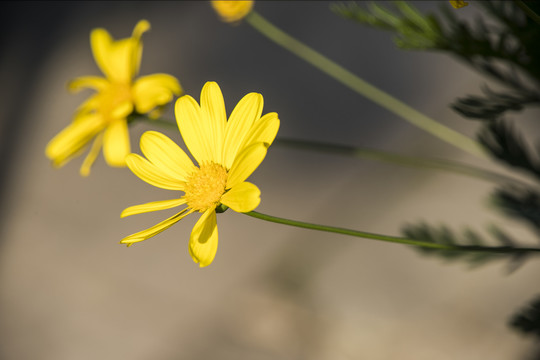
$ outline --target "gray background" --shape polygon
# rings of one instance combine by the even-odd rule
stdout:
[[[129,36],[138,19],[149,19],[153,29],[145,35],[141,75],[164,71],[177,77],[187,93],[198,99],[203,84],[211,79],[220,83],[229,112],[244,94],[254,91],[264,94],[265,112],[277,111],[282,122],[278,137],[292,137],[376,148],[410,155],[444,157],[506,172],[500,167],[483,161],[441,142],[344,87],[263,37],[247,24],[233,26],[220,22],[207,2],[13,2],[0,5],[1,22],[0,63],[0,147],[2,163],[0,180],[0,357],[7,359],[81,360],[90,359],[443,359],[533,359],[535,345],[507,327],[508,317],[536,295],[540,262],[533,260],[508,277],[506,264],[496,263],[474,270],[421,256],[408,247],[304,230],[267,223],[230,211],[218,216],[220,243],[216,259],[211,266],[200,270],[190,258],[186,246],[196,217],[188,217],[164,233],[128,249],[118,244],[119,239],[167,218],[174,210],[119,219],[119,213],[127,206],[171,197],[171,192],[147,185],[126,169],[108,168],[100,155],[89,178],[79,177],[80,157],[59,170],[52,169],[43,152],[48,141],[69,123],[74,110],[90,93],[70,95],[65,88],[66,81],[82,75],[101,75],[92,58],[88,36],[92,28],[105,27],[116,39]],[[250,179],[263,191],[260,212],[302,220],[396,235],[405,223],[422,221],[484,231],[486,224],[497,223],[527,242],[535,243],[530,231],[497,215],[486,202],[493,184],[453,174],[406,168],[365,160],[274,147]],[[328,2],[257,2],[255,9],[278,26],[375,85],[435,119],[473,137],[479,124],[462,119],[447,106],[456,96],[477,92],[484,80],[463,65],[442,54],[407,52],[396,49],[388,34],[347,22],[328,11]],[[151,126],[139,123],[131,129],[132,149],[138,153],[138,137]],[[532,119],[538,117],[538,110],[520,115],[520,126],[538,132]],[[459,15],[472,18],[478,10],[471,6],[460,10]],[[436,9],[439,2],[415,2],[422,9]],[[180,143],[179,133],[163,129],[171,137]]]

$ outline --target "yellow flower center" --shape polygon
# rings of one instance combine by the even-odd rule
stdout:
[[[211,162],[203,163],[200,168],[196,169],[189,177],[185,187],[185,193],[184,198],[186,199],[188,207],[199,212],[203,212],[208,209],[219,205],[222,195],[224,194],[228,176],[227,170],[221,165]]]

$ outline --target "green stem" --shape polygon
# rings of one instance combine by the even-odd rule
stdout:
[[[476,156],[486,158],[486,154],[480,145],[475,141],[435,121],[385,92],[380,90],[324,56],[287,34],[269,22],[253,10],[244,20],[254,28],[273,41],[359,94],[367,98],[406,120],[416,126],[426,131],[442,140]]]
[[[162,117],[156,119],[152,119],[147,116],[148,115],[135,113],[131,114],[128,118],[128,123],[130,123],[138,121],[142,121],[146,122],[150,124],[156,124],[163,127],[171,129],[175,129],[178,130],[178,126],[176,122],[174,122]]]
[[[498,183],[506,183],[510,182],[519,183],[526,186],[521,180],[491,171],[458,162],[440,159],[421,158],[401,155],[373,149],[353,147],[349,146],[293,139],[285,139],[281,138],[275,140],[273,144],[292,148],[338,154],[370,159],[411,167],[436,169],[474,177],[481,179]]]
[[[346,235],[375,240],[416,246],[442,250],[480,252],[503,253],[513,253],[540,252],[540,248],[513,247],[509,246],[488,247],[482,246],[461,246],[421,241],[413,239],[384,235],[360,231],[337,227],[328,226],[304,222],[277,217],[253,211],[244,214],[252,217],[271,222],[302,228]]]
[[[514,0],[514,1],[518,7],[520,7],[526,14],[526,15],[538,24],[540,24],[540,16],[535,12],[528,6],[527,6],[525,2],[520,0]]]
[[[300,149],[351,156],[386,162],[404,166],[434,169],[460,174],[498,183],[505,183],[512,182],[527,185],[519,179],[469,165],[443,159],[420,158],[396,154],[379,150],[327,143],[294,139],[279,138],[275,140],[273,145],[283,146],[291,148]],[[166,128],[177,129],[177,124],[164,118],[160,118],[152,120],[144,115],[136,115],[129,120],[134,121],[146,121]]]

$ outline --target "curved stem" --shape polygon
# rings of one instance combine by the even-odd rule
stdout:
[[[401,117],[416,126],[426,131],[442,140],[476,156],[486,158],[486,154],[480,145],[475,141],[439,123],[365,81],[339,65],[284,32],[269,22],[253,10],[244,20],[268,38],[291,52],[354,91]]]
[[[477,246],[462,246],[428,242],[407,238],[384,235],[354,230],[344,228],[321,225],[272,216],[253,211],[243,214],[256,218],[267,221],[296,227],[314,230],[334,233],[381,241],[410,245],[434,249],[444,250],[478,252],[505,253],[513,253],[540,252],[540,248],[532,248],[504,246],[493,247]]]

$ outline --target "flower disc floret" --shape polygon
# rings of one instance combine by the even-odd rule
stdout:
[[[222,196],[225,192],[227,182],[228,174],[227,170],[222,165],[210,162],[204,164],[191,173],[185,186],[184,190],[185,194],[184,197],[189,208],[202,213],[208,209],[217,207],[220,203]]]

